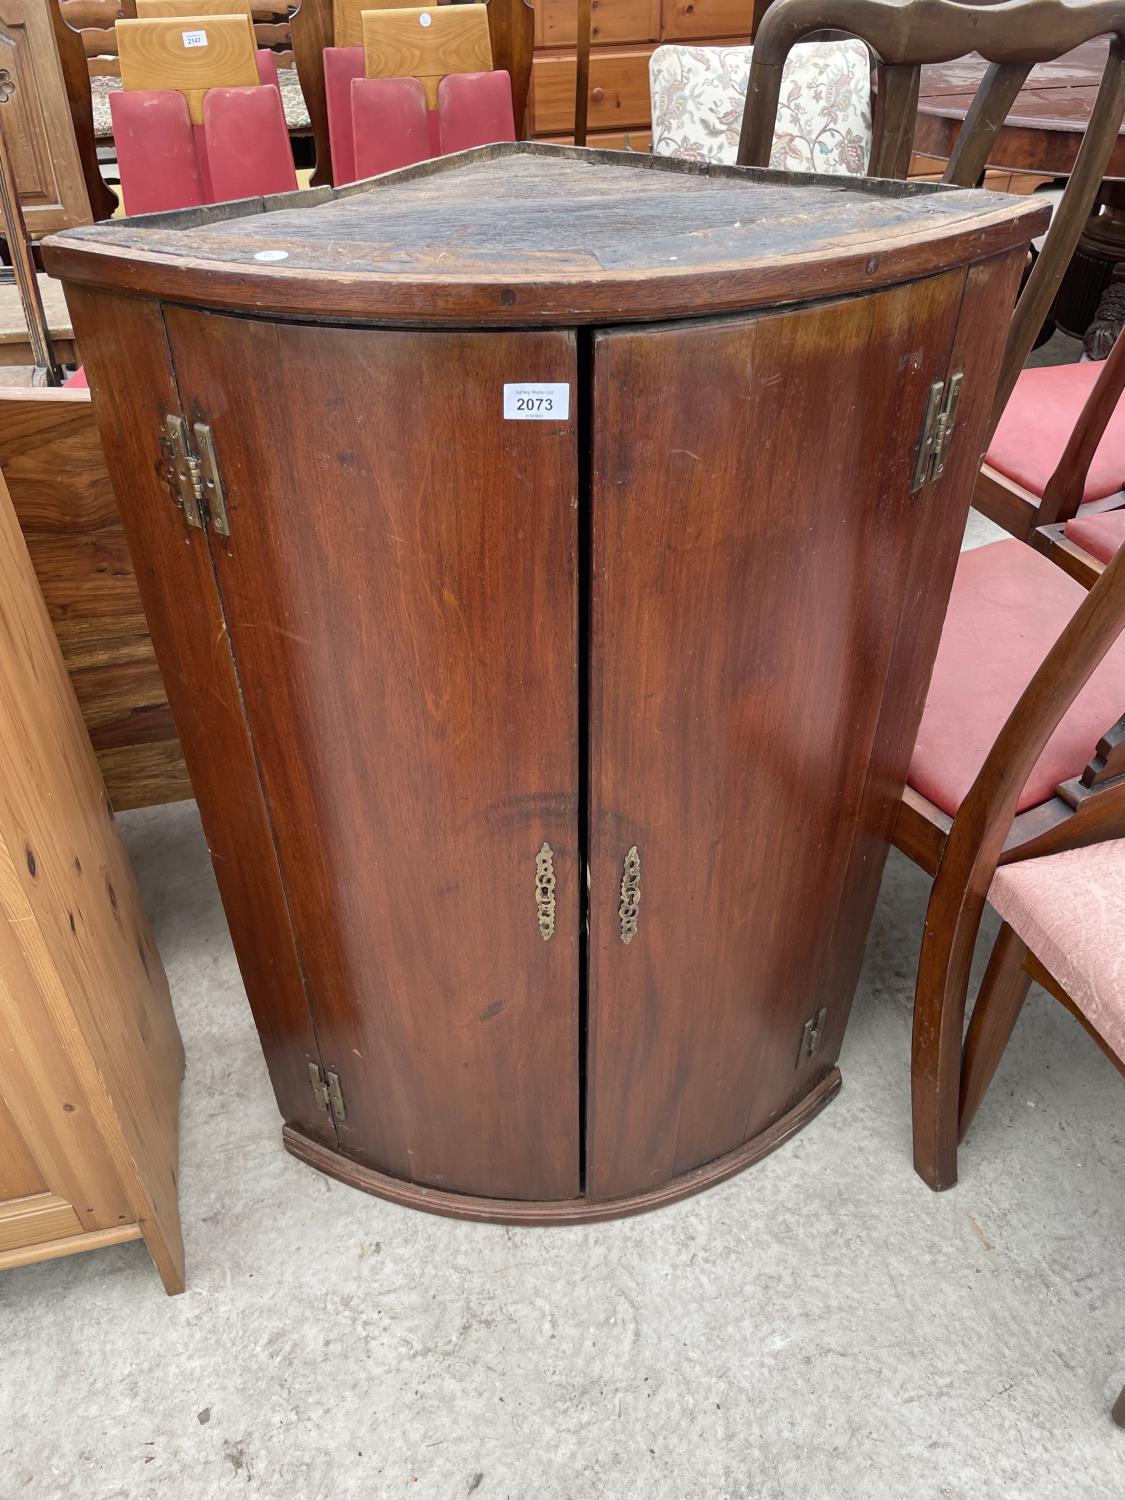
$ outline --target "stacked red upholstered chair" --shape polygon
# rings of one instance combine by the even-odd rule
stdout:
[[[354,15],[361,44],[336,45],[323,50],[324,78],[334,182],[338,185],[474,146],[516,139],[511,80],[506,70],[494,70],[485,4],[362,10]]]
[[[123,91],[109,96],[125,209],[131,215],[295,190],[296,179],[273,54],[255,50],[248,0],[150,0],[160,13],[116,23]]]

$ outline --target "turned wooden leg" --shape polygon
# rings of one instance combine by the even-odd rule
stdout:
[[[1112,1409],[1112,1416],[1114,1421],[1120,1426],[1125,1428],[1125,1388],[1123,1388],[1116,1401]]]
[[[963,1141],[990,1084],[1030,988],[1032,976],[1023,969],[1028,948],[1006,922],[999,931],[974,1008],[964,1048],[960,1079],[959,1140]]]

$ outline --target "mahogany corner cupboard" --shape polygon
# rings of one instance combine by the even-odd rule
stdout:
[[[47,267],[65,282],[114,486],[291,1152],[344,1181],[418,1208],[514,1223],[606,1218],[663,1203],[732,1175],[802,1127],[839,1088],[838,1057],[885,854],[941,628],[1011,304],[1042,210],[1020,199],[928,185],[807,177],[522,143],[472,151],[360,184],[82,228],[48,242]]]

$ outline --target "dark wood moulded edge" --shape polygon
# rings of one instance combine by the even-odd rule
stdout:
[[[126,238],[130,229],[192,227],[334,201],[361,192],[379,193],[378,178],[337,189],[325,188],[144,217],[54,235],[44,241],[44,264],[50,274],[64,281],[132,295],[250,315],[387,325],[495,328],[637,322],[752,309],[873,289],[922,277],[966,261],[987,258],[1028,241],[1047,227],[1049,209],[1025,198],[991,194],[996,207],[890,236],[842,242],[816,252],[727,260],[670,272],[662,267],[619,271],[570,267],[523,276],[478,269],[456,275],[432,272],[307,269],[279,269],[276,264],[249,265],[151,250]],[[871,179],[789,173],[519,142],[515,147],[485,147],[385,175],[399,183],[420,175],[439,176],[459,165],[503,155],[533,154],[601,161],[612,159],[633,170],[820,187],[847,194],[871,193]],[[916,198],[967,191],[940,184],[878,182],[883,197]]]
[[[733,1151],[647,1191],[603,1202],[590,1202],[581,1198],[553,1203],[479,1197],[430,1188],[388,1176],[314,1140],[288,1124],[282,1128],[284,1149],[301,1161],[348,1185],[402,1206],[451,1218],[501,1224],[537,1226],[591,1223],[632,1216],[679,1201],[726,1180],[768,1155],[801,1129],[824,1108],[841,1089],[840,1069],[835,1066],[794,1107],[767,1128]]]

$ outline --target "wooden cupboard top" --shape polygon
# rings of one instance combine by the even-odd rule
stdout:
[[[901,281],[1023,244],[1046,227],[1047,211],[1023,198],[941,186],[772,172],[523,142],[481,148],[340,189],[324,189],[83,227],[55,236],[45,244],[46,267],[62,280],[210,307],[286,316],[418,324],[567,325],[674,317],[854,292]]]

